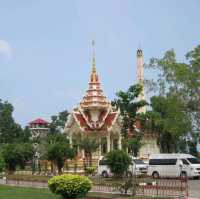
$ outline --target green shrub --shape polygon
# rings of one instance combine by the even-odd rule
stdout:
[[[96,167],[86,167],[85,170],[86,174],[89,175],[94,174],[95,170],[96,172]]]
[[[65,199],[75,199],[83,197],[85,197],[85,196],[91,188],[92,187],[92,183],[88,178],[84,176],[74,175],[63,175],[59,176],[56,176],[52,178],[48,181],[48,185],[51,191],[56,194],[59,195],[60,195]]]
[[[106,156],[108,167],[110,168],[112,173],[116,176],[121,176],[128,170],[130,163],[131,165],[131,160],[127,153],[124,151],[120,150],[117,150],[109,152]]]

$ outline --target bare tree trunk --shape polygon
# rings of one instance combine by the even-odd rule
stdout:
[[[51,174],[55,173],[54,172],[54,168],[53,161],[51,161]]]
[[[85,152],[85,157],[86,163],[86,167],[89,166],[89,156],[88,152]]]
[[[56,175],[56,166],[55,161],[52,161],[53,169],[53,174]]]
[[[62,168],[59,166],[57,166],[58,170],[58,174],[61,175],[62,175]]]
[[[92,167],[92,153],[91,152],[87,155],[89,155],[89,166]]]
[[[45,163],[44,167],[45,165],[44,171],[45,169],[45,175],[47,173],[48,161],[46,159]]]

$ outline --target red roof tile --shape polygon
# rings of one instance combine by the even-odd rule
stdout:
[[[112,126],[115,119],[117,115],[117,113],[115,112],[111,113],[109,113],[105,121],[105,122],[109,128],[110,127]]]
[[[37,119],[32,121],[28,124],[48,124],[50,123],[40,118]]]

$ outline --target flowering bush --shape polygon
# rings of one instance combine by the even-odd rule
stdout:
[[[92,183],[88,178],[84,176],[74,175],[59,175],[61,176],[56,176],[52,178],[48,181],[48,185],[51,191],[56,194],[59,195],[60,195],[65,199],[75,199],[80,198],[85,196],[91,188],[92,187]]]

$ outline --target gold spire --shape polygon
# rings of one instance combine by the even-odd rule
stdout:
[[[95,43],[93,39],[92,41],[92,49],[93,53],[92,60],[92,73],[96,73],[96,65],[95,52]]]

